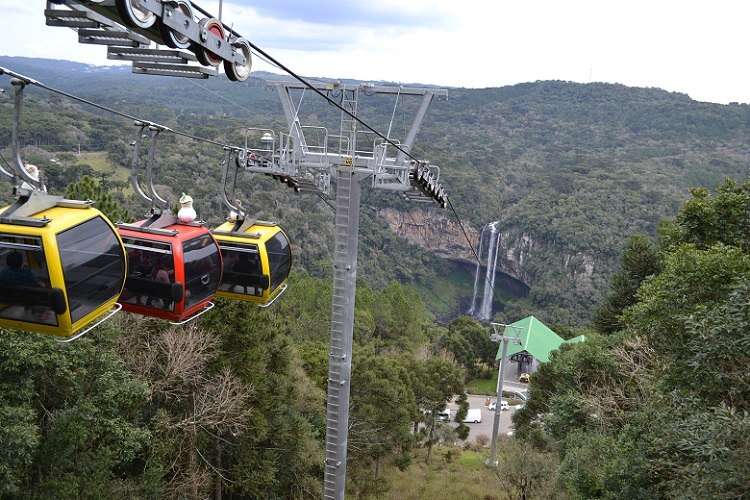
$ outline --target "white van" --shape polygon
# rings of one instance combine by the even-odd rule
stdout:
[[[469,409],[466,416],[463,421],[465,423],[480,423],[482,420],[482,415],[481,408],[475,408],[473,409]]]

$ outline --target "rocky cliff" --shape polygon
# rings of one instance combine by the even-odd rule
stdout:
[[[567,253],[553,247],[542,239],[537,238],[517,228],[506,228],[501,230],[497,270],[517,280],[531,288],[542,270],[550,266],[557,269],[545,269],[564,275],[576,286],[585,286],[590,284],[595,271],[595,264],[593,256],[583,253]],[[404,212],[389,208],[381,209],[379,214],[394,232],[408,241],[443,258],[475,264],[475,258],[464,237],[459,225],[447,212],[428,208],[417,208]],[[466,224],[464,226],[474,245],[479,239],[480,229]]]

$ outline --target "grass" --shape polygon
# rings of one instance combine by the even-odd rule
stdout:
[[[453,452],[461,454],[449,461],[445,459],[449,448],[439,446],[433,450],[432,464],[428,465],[424,463],[424,450],[418,453],[410,467],[403,472],[394,467],[384,471],[391,488],[383,498],[405,500],[438,499],[463,500],[505,500],[506,496],[500,492],[500,486],[494,472],[483,464],[488,453],[452,448]]]
[[[492,397],[496,396],[497,376],[490,379],[473,379],[466,383],[466,391],[470,394],[491,396]],[[522,404],[523,400],[509,396],[507,387],[504,391],[504,399],[506,399],[510,405]]]
[[[128,169],[120,166],[115,165],[109,160],[107,152],[82,152],[77,158],[76,165],[88,164],[93,169],[98,172],[106,175],[116,181],[127,182],[129,178],[130,173]],[[124,190],[127,195],[131,190],[129,185]]]
[[[497,381],[497,377],[489,379],[473,379],[466,383],[466,390],[469,394],[484,395],[488,395],[492,396],[496,395]]]

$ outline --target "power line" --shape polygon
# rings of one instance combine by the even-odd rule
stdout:
[[[224,148],[236,148],[238,147],[165,126],[153,121],[142,119],[128,113],[100,104],[53,87],[0,66],[0,75],[6,74],[10,76],[21,80],[27,84],[34,85],[53,93],[61,95],[73,100],[116,115],[137,122],[146,123],[179,136],[185,137],[195,141],[210,144]],[[290,69],[271,56],[252,42],[248,42],[254,50],[314,92],[319,95],[329,103],[385,141],[409,158],[419,163],[419,161],[415,156],[385,135],[374,128],[321,91],[307,80]],[[462,222],[449,197],[445,196],[449,206],[460,226],[465,239],[476,259],[480,262],[479,257],[466,231]],[[229,102],[227,98],[221,97]]]
[[[280,69],[286,72],[305,86],[319,95],[331,104],[385,141],[411,159],[418,162],[419,160],[398,144],[374,128],[350,111],[328,96],[323,92],[313,85],[307,80],[290,69],[255,44],[248,41],[251,47],[261,55],[270,61]]]
[[[332,210],[335,212],[335,207],[331,204],[329,200],[320,193],[316,191],[316,195]]]
[[[146,123],[179,136],[188,138],[198,142],[202,142],[225,148],[233,146],[210,139],[198,136],[182,131],[162,125],[156,122],[139,118],[135,116],[101,104],[94,102],[47,85],[36,80],[14,72],[3,67],[0,67],[0,75],[5,74],[18,79],[27,84],[34,85],[44,89],[50,92],[55,93],[76,101],[136,122]]]
[[[466,231],[463,224],[462,220],[455,209],[449,197],[447,200],[449,207],[453,213],[455,217],[468,244],[478,263],[481,265],[481,261],[479,256],[473,245],[470,240]]]
[[[326,100],[330,104],[334,106],[382,139],[402,153],[407,157],[417,162],[420,162],[415,156],[385,135],[374,128],[313,85],[307,80],[293,71],[252,42],[248,41],[249,45],[260,55],[273,65],[286,72],[291,76]],[[477,261],[480,262],[479,256],[465,230],[463,223],[450,200],[450,198],[446,197],[447,201],[462,230],[463,234]]]

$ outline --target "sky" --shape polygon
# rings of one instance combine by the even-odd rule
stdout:
[[[750,70],[745,57],[750,45],[750,1],[739,0],[460,0],[225,0],[223,21],[298,72],[309,76],[362,79],[468,87],[494,87],[530,81],[554,79],[581,82],[610,82],[634,86],[657,87],[688,94],[694,99],[719,103],[750,102]],[[0,0],[0,55],[7,55],[64,59],[95,64],[108,64],[103,46],[78,45],[76,35],[68,29],[45,27],[42,0]],[[218,0],[200,0],[200,6],[217,13]],[[258,60],[253,68],[275,71]]]

